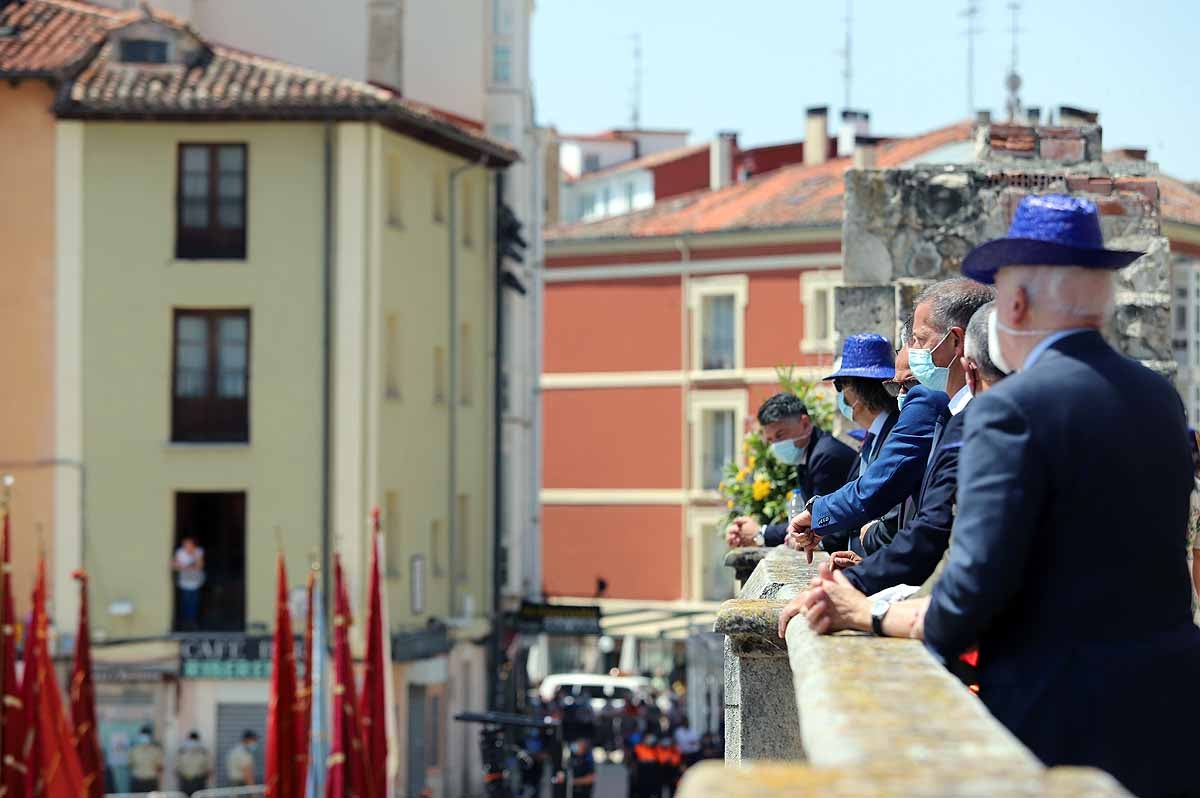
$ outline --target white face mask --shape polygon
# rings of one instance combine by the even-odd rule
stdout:
[[[1010,374],[1018,370],[1013,368],[1004,357],[1001,347],[999,337],[1000,331],[1012,336],[1044,336],[1056,332],[1052,330],[1021,330],[1013,328],[999,321],[997,312],[993,310],[989,316],[988,323],[988,352],[993,364],[1005,374]]]

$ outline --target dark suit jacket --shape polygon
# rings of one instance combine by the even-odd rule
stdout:
[[[931,576],[949,544],[957,490],[959,454],[961,450],[964,418],[970,409],[970,405],[958,415],[950,417],[945,423],[920,488],[917,512],[888,544],[869,556],[858,566],[845,570],[846,577],[862,592],[868,595],[899,584],[919,586]]]
[[[1048,765],[1091,765],[1106,769],[1137,795],[1196,794],[1194,728],[1200,713],[1200,633],[1191,620],[1191,590],[1185,551],[1193,468],[1181,399],[1165,379],[1111,349],[1097,333],[1088,330],[1055,342],[1030,369],[1012,376],[974,400],[966,420],[959,469],[959,504],[948,559],[924,619],[925,644],[945,661],[978,642],[981,696],[994,715]]]
[[[857,539],[860,527],[868,521],[878,519],[918,491],[927,463],[935,421],[948,404],[949,398],[945,393],[918,386],[908,392],[903,408],[881,444],[874,444],[875,455],[864,473],[834,493],[818,497],[812,505],[812,530],[823,537],[822,548],[827,551],[845,550],[844,542],[851,537]]]
[[[858,466],[858,453],[832,435],[815,428],[806,447],[806,465],[797,466],[799,488],[805,498],[834,492],[845,483],[852,466]],[[766,546],[776,546],[781,544],[786,536],[787,523],[767,525],[763,531]]]

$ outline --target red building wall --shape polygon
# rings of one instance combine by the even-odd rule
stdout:
[[[545,288],[544,369],[546,373],[611,371],[672,370],[679,368],[681,360],[680,280],[672,277],[575,283],[550,283]]]
[[[594,596],[598,576],[608,582],[607,596],[634,599],[670,600],[679,598],[682,590],[682,538],[683,510],[679,507],[652,506],[545,506],[542,517],[544,570],[544,587],[549,595]]]
[[[651,168],[656,201],[706,188],[710,187],[710,154],[708,150],[704,150]]]
[[[682,482],[682,390],[678,387],[640,387],[636,388],[594,388],[575,390],[546,390],[543,394],[543,479],[545,488],[658,489],[679,489]]]

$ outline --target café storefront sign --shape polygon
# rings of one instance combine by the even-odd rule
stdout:
[[[598,606],[543,604],[526,601],[522,603],[516,614],[515,625],[518,631],[527,634],[540,634],[578,636],[601,635],[601,610]]]
[[[184,637],[180,642],[180,674],[183,678],[233,680],[266,680],[270,678],[273,643],[271,636],[224,635]],[[304,674],[304,663],[297,659],[298,677]],[[301,651],[301,641],[296,640],[297,652]]]

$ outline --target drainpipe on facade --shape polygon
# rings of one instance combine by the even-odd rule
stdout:
[[[327,121],[324,126],[323,155],[323,264],[322,287],[323,292],[322,341],[322,423],[321,461],[322,465],[321,486],[321,547],[320,554],[322,595],[328,600],[330,593],[331,555],[332,542],[331,525],[331,467],[332,386],[331,382],[332,366],[333,260],[333,138],[334,132],[333,123]]]
[[[450,170],[448,177],[448,193],[449,273],[449,333],[447,366],[449,371],[448,380],[448,479],[447,532],[449,547],[448,565],[449,595],[448,617],[456,616],[457,580],[456,574],[458,566],[454,556],[461,555],[457,523],[457,431],[458,377],[459,369],[458,356],[457,247],[457,180],[463,173],[486,165],[487,157],[482,155],[478,162],[466,164]]]
[[[683,445],[683,455],[681,467],[681,494],[684,499],[682,510],[684,527],[682,538],[685,570],[682,582],[685,594],[689,585],[691,569],[686,567],[689,562],[687,540],[690,503],[689,498],[689,468],[692,461],[691,438],[689,432],[690,356],[690,337],[689,332],[690,304],[688,292],[690,280],[690,248],[685,238],[677,238],[675,244],[680,256],[681,270],[680,274],[681,304],[680,332],[681,338],[681,438]]]
[[[494,246],[495,255],[493,275],[495,287],[495,309],[493,407],[494,419],[493,442],[493,535],[491,579],[491,603],[490,607],[492,627],[488,640],[487,659],[488,676],[487,683],[487,709],[500,710],[500,688],[501,636],[503,631],[502,586],[501,581],[502,559],[506,554],[502,533],[504,526],[503,476],[502,470],[503,423],[504,335],[503,255],[498,240]],[[504,198],[504,172],[496,172],[494,179],[494,219],[498,214]],[[495,236],[496,224],[491,227]]]

